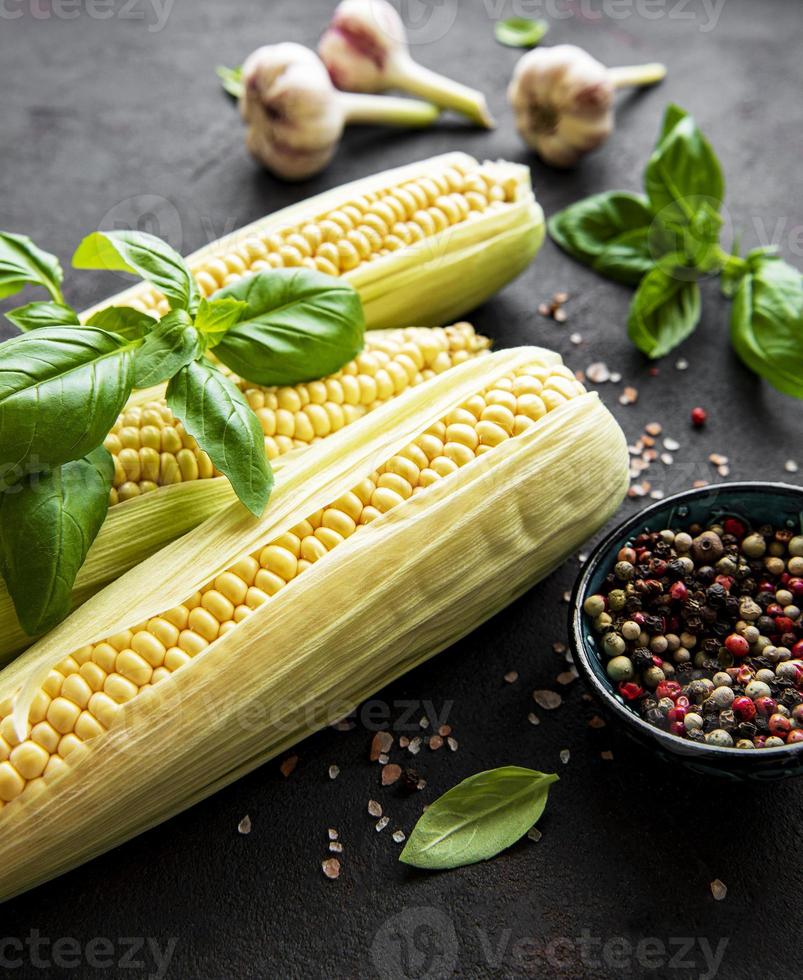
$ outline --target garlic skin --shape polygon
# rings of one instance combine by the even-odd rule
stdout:
[[[319,42],[318,51],[335,85],[344,91],[370,93],[382,92],[390,88],[405,90],[444,108],[454,109],[486,128],[493,128],[495,124],[482,93],[428,69],[414,61],[409,52],[406,28],[400,16],[387,0],[343,0],[336,9],[329,27]]]
[[[334,95],[330,79],[325,67],[312,51],[296,43],[286,42],[257,49],[245,61],[243,67],[244,90],[240,100],[241,115],[247,125],[246,146],[253,156],[276,175],[291,180],[304,179],[322,170],[333,156],[345,124],[344,111]]]
[[[437,106],[416,100],[339,92],[333,87],[328,71],[314,52],[297,43],[285,42],[259,48],[248,57],[243,66],[243,90],[239,101],[241,114],[247,126],[246,145],[250,153],[270,171],[287,180],[301,180],[316,174],[331,161],[346,124],[381,124],[410,127],[428,126],[439,117]]]
[[[613,103],[615,90],[626,85],[647,85],[659,81],[667,74],[664,65],[653,64],[628,68],[609,69],[582,49],[573,45],[565,44],[552,47],[538,47],[526,53],[518,62],[508,89],[508,99],[514,111],[518,132],[546,163],[562,168],[571,167],[585,154],[599,147],[612,132],[614,123]]]

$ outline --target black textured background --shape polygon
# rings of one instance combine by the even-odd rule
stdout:
[[[428,787],[410,799],[380,787],[378,765],[369,763],[370,724],[347,732],[325,731],[298,746],[299,767],[285,780],[275,761],[164,826],[2,908],[0,937],[45,936],[38,967],[28,947],[19,968],[5,962],[5,976],[98,976],[88,962],[57,968],[49,943],[66,936],[109,961],[108,976],[158,976],[148,945],[130,955],[128,936],[175,944],[169,977],[711,977],[705,953],[726,939],[719,978],[787,978],[799,973],[803,780],[765,787],[714,783],[664,768],[586,723],[591,712],[575,683],[555,713],[536,709],[530,692],[554,684],[564,665],[551,644],[564,638],[564,593],[578,569],[572,561],[471,637],[377,695],[398,720],[410,701],[448,715],[459,751],[422,752],[414,761]],[[352,130],[328,172],[303,185],[285,186],[258,170],[244,152],[238,115],[218,88],[213,66],[238,63],[256,44],[291,39],[314,45],[333,5],[330,1],[179,0],[163,9],[146,0],[91,7],[91,1],[5,0],[0,5],[0,228],[29,234],[67,263],[79,238],[100,225],[139,225],[187,252],[267,212],[352,178],[449,149],[531,162],[537,194],[548,213],[588,193],[615,187],[636,188],[666,101],[674,100],[693,112],[725,164],[729,226],[741,231],[743,247],[775,243],[791,262],[801,265],[801,6],[798,0],[667,0],[504,2],[410,2],[409,13],[431,24],[415,53],[422,62],[484,88],[501,125],[493,134],[472,130],[455,119],[423,134]],[[747,372],[728,349],[726,304],[714,283],[703,284],[704,321],[680,352],[691,364],[680,374],[669,357],[655,377],[624,336],[629,290],[598,279],[546,243],[534,266],[471,318],[501,346],[535,341],[556,348],[575,369],[601,359],[640,390],[636,406],[618,405],[619,384],[599,389],[632,440],[653,419],[682,444],[672,468],[656,467],[652,485],[670,491],[714,475],[709,452],[729,455],[733,478],[800,479],[783,471],[786,458],[803,460],[801,404],[777,394]],[[549,43],[573,41],[609,64],[665,59],[671,74],[661,89],[621,98],[616,132],[604,149],[567,175],[532,162],[515,135],[503,92],[518,53],[495,44],[491,25],[496,15],[552,13]],[[489,863],[442,874],[418,873],[399,864],[390,831],[411,829],[423,805],[468,774],[508,762],[559,772],[536,844],[526,840]],[[68,273],[66,298],[80,309],[121,286],[113,275]],[[337,827],[345,847],[342,876],[334,883],[321,876],[329,826]],[[557,326],[534,312],[557,288],[569,291],[569,323]],[[378,835],[365,808],[370,797],[383,801],[392,823]],[[695,403],[709,408],[710,425],[693,433],[687,415]],[[713,902],[708,884],[718,877],[730,888],[725,902]],[[248,813],[254,825],[249,837],[238,834],[237,823]],[[114,952],[87,944],[98,936],[111,941]],[[542,716],[539,728],[526,721],[533,708]],[[516,684],[502,680],[508,670],[520,672]],[[330,763],[343,771],[331,782]]]

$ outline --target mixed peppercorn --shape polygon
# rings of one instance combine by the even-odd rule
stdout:
[[[750,530],[740,519],[730,517],[705,527],[695,524],[682,531],[665,530],[641,533],[620,551],[600,593],[587,597],[583,607],[597,634],[608,674],[622,697],[649,723],[687,740],[740,749],[769,748],[803,741],[803,535],[767,525]]]

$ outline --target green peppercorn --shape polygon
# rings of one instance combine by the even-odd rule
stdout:
[[[614,682],[627,681],[631,680],[634,675],[634,669],[630,660],[625,656],[616,656],[609,661],[606,667],[607,674]]]
[[[775,601],[783,607],[784,607],[794,602],[794,596],[788,589],[780,589],[775,594]]]
[[[705,741],[709,744],[720,747],[732,747],[734,743],[730,734],[726,731],[722,729],[715,729],[705,735]]]
[[[633,578],[635,571],[635,569],[632,563],[625,561],[618,561],[614,568],[614,573],[619,580],[627,581]]]
[[[788,551],[791,556],[796,557],[803,557],[803,535],[795,535],[788,543]]]
[[[755,680],[767,684],[771,684],[775,682],[775,672],[767,668],[760,668],[755,675]]]
[[[701,715],[695,712],[688,712],[683,719],[686,730],[689,731],[702,730],[704,723],[704,721]]]
[[[697,643],[697,637],[693,634],[685,631],[680,634],[680,642],[683,647],[690,650],[694,648]]]
[[[755,745],[751,740],[747,739],[739,739],[734,746],[738,749],[755,749]]]
[[[742,635],[747,642],[752,646],[757,642],[760,635],[759,630],[753,625],[746,625],[742,632]]]
[[[595,594],[587,597],[582,605],[585,613],[593,618],[595,618],[605,611],[605,598],[601,595]]]
[[[639,624],[631,620],[628,620],[621,625],[621,633],[625,640],[632,641],[639,639],[641,632],[641,628]]]
[[[669,529],[665,529],[659,532],[659,536],[660,540],[667,544],[672,544],[675,539],[675,535],[673,531]]]
[[[662,635],[657,635],[652,637],[649,643],[650,650],[655,654],[660,656],[667,652],[668,644],[666,637]]]
[[[613,621],[611,616],[607,612],[602,612],[594,619],[594,626],[597,631],[601,633],[606,632],[612,625]]]
[[[759,558],[764,556],[767,549],[767,545],[764,539],[760,534],[753,533],[744,538],[741,545],[742,552],[749,558]]]
[[[675,535],[673,543],[676,551],[680,554],[684,554],[690,550],[693,540],[691,535],[686,532],[681,532]],[[800,554],[803,554],[803,550],[801,550]]]
[[[651,688],[656,688],[658,684],[665,680],[666,676],[664,670],[659,667],[652,665],[643,672],[643,678],[645,685]]]
[[[739,601],[739,614],[741,618],[749,623],[755,621],[763,613],[761,608],[754,600],[744,595]]]
[[[680,648],[673,652],[672,658],[675,663],[680,664],[688,663],[691,659],[691,655],[689,651],[684,648]]]
[[[803,576],[803,557],[799,556],[792,556],[787,563],[787,568],[790,574],[791,575],[797,577]]]
[[[713,675],[712,681],[716,688],[723,687],[732,687],[733,681],[729,674],[725,672],[718,672]]]
[[[679,635],[672,633],[667,633],[666,638],[668,646],[668,650],[671,652],[677,651],[681,645]]]
[[[766,739],[764,744],[766,748],[780,747],[785,744],[784,740],[779,737],[775,736],[770,736]]]
[[[771,557],[764,558],[764,567],[769,574],[777,577],[783,575],[786,565],[781,557]]]
[[[609,632],[604,637],[602,643],[603,649],[607,656],[612,657],[616,657],[620,656],[625,652],[626,644],[622,636],[614,632]]]
[[[777,558],[783,556],[786,552],[785,546],[780,542],[774,541],[769,544],[767,549],[767,553],[769,556]]]
[[[716,563],[716,569],[720,574],[730,576],[734,575],[738,567],[738,563],[732,556],[726,555]]]
[[[610,609],[614,611],[619,611],[624,608],[627,598],[627,593],[621,589],[614,589],[608,595],[608,604]]]

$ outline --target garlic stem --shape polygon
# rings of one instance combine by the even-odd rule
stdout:
[[[667,67],[661,63],[648,63],[640,65],[608,68],[609,78],[615,88],[653,85],[663,80],[667,73]]]
[[[427,102],[390,96],[349,93],[337,93],[337,99],[343,109],[345,124],[371,124],[416,127],[424,127],[432,124],[440,114],[438,107]]]
[[[404,51],[397,51],[387,66],[387,87],[397,87],[410,92],[443,108],[452,109],[465,115],[485,128],[492,129],[496,124],[490,112],[484,95],[480,92],[425,67],[416,62]]]

